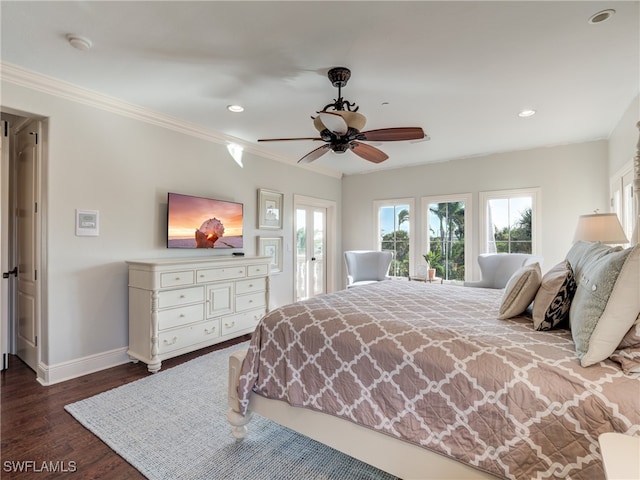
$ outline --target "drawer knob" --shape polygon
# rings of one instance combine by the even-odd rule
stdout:
[[[183,299],[187,297],[183,294],[182,296],[181,294],[179,298]]]
[[[235,325],[235,321],[233,321],[229,323],[225,323],[225,325],[227,328],[231,328]]]
[[[164,339],[163,343],[166,345],[171,345],[176,343],[177,339],[177,338],[175,335],[170,343],[167,339]]]
[[[180,314],[179,317],[179,318],[183,318],[186,316],[184,314]]]
[[[180,277],[179,276],[175,278],[175,281],[179,281],[180,279]]]
[[[251,299],[250,298],[249,303],[253,303],[253,300]]]
[[[205,328],[204,330],[205,334],[209,335],[210,334],[214,333],[215,331],[215,326],[214,326],[210,329]]]
[[[204,274],[200,274],[199,278],[200,277],[201,278],[205,278],[205,275]]]
[[[249,288],[252,288],[253,286],[253,284],[249,284]]]

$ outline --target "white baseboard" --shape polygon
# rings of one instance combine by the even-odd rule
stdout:
[[[39,364],[37,375],[37,381],[43,385],[48,386],[119,365],[127,363],[131,361],[127,354],[128,347],[121,348],[53,365]]]

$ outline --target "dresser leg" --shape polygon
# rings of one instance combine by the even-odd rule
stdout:
[[[148,371],[151,373],[157,373],[161,368],[162,363],[160,362],[156,362],[158,363],[152,363],[148,364]]]

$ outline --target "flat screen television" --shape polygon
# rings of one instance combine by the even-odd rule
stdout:
[[[243,248],[243,204],[234,202],[213,199],[169,192],[167,206],[167,247],[188,249],[193,248],[209,248],[218,249]]]

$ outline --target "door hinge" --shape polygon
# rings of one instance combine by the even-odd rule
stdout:
[[[35,270],[34,271],[34,280],[36,280],[37,282],[38,273],[37,269]]]
[[[37,215],[38,211],[38,204],[39,203],[35,202],[34,207],[34,213],[36,213]]]
[[[38,145],[39,137],[38,133],[36,132],[28,132],[35,137],[35,144]]]
[[[38,336],[35,336],[35,347],[39,346],[38,345]]]
[[[9,122],[4,121],[3,135],[6,137],[10,136],[9,135]]]
[[[2,362],[2,370],[4,370],[8,369],[8,354],[4,353],[3,355]]]

